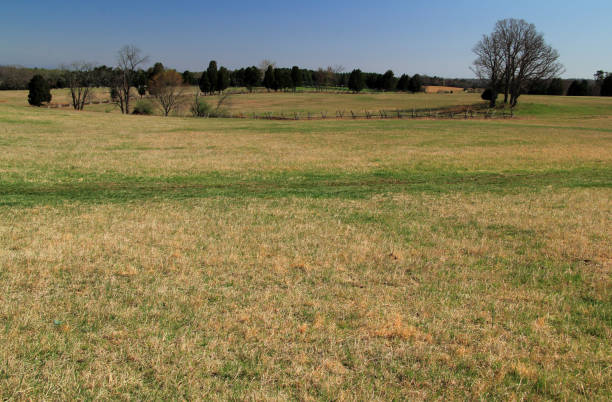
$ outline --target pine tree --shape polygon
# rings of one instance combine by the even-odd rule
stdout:
[[[218,72],[217,82],[216,89],[220,92],[221,92],[228,88],[229,86],[230,81],[229,72],[226,67],[221,67]]]
[[[260,73],[258,68],[254,66],[250,67],[245,68],[245,86],[246,84],[248,90],[251,92],[253,87],[259,85],[260,77]]]
[[[302,75],[301,71],[298,66],[293,66],[291,70],[291,77],[293,90],[295,91],[296,87],[302,86]]]
[[[200,79],[199,84],[200,90],[205,94],[211,92],[211,88],[210,81],[208,77],[208,72],[204,71]]]
[[[365,83],[365,82],[362,71],[359,69],[355,69],[350,73],[348,81],[348,85],[349,89],[355,92],[359,92],[364,89]]]
[[[273,66],[270,65],[265,72],[263,82],[264,87],[268,89],[268,90],[273,89],[274,89],[275,85],[275,77],[274,70]]]
[[[45,79],[40,75],[35,75],[31,80],[28,85],[29,92],[28,99],[29,104],[35,106],[41,106],[43,102],[50,102],[52,98],[50,91],[50,86],[46,79]]]
[[[422,90],[422,82],[421,78],[419,74],[416,74],[410,79],[409,84],[409,90],[414,93],[419,92]]]
[[[404,74],[403,74],[398,81],[397,86],[397,90],[402,91],[408,91],[409,89],[409,83],[410,79],[408,75]]]
[[[212,60],[214,61],[210,61],[209,66],[207,70],[208,79],[210,83],[210,92],[213,93],[217,90],[218,78],[217,65],[216,61]]]
[[[396,88],[396,84],[394,74],[392,70],[387,70],[383,76],[382,77],[382,88],[383,90],[388,91],[392,90]]]
[[[600,95],[603,96],[612,96],[612,73],[608,73],[605,78],[604,78],[601,86],[601,90]]]

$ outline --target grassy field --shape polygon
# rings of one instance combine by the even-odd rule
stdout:
[[[26,107],[14,92],[0,92],[0,395],[3,399],[303,399],[307,400],[458,399],[559,399],[610,400],[612,389],[612,98],[522,97],[516,120],[477,120],[277,121],[148,117]],[[283,94],[286,104],[261,94],[236,98],[253,108],[335,108],[345,100],[363,102],[348,95]],[[373,95],[377,107],[397,95]],[[436,103],[455,95],[421,95]]]
[[[410,110],[414,108],[439,108],[458,105],[467,105],[482,102],[479,94],[469,93],[441,94],[412,94],[391,92],[387,93],[340,94],[328,93],[257,92],[250,94],[238,94],[229,97],[224,108],[232,114],[242,113],[246,115],[269,113],[278,114],[309,113],[318,114],[322,112],[326,113],[330,116],[335,116],[336,111],[343,111],[348,115],[352,109],[355,113],[363,114],[365,110],[376,112],[382,109],[391,110]],[[4,91],[2,98],[8,104],[27,107],[27,91]],[[195,87],[186,89],[177,111],[172,114],[182,116],[190,116],[190,107],[196,90]],[[72,103],[68,89],[57,89],[52,91],[52,103],[67,104]],[[85,111],[90,111],[120,113],[119,108],[112,104],[92,104],[85,107]],[[93,100],[109,100],[108,90],[103,88],[96,88],[93,92]],[[201,98],[213,107],[217,105],[220,96],[215,95]],[[157,113],[162,114],[154,98],[149,98],[150,102],[158,108]],[[137,95],[133,105],[139,99]]]

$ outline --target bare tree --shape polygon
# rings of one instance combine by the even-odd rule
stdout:
[[[264,76],[266,71],[270,66],[274,69],[276,66],[276,62],[273,61],[268,59],[265,59],[260,62],[258,66],[260,74],[260,79],[263,79]]]
[[[493,34],[486,36],[473,48],[477,58],[474,62],[473,70],[480,78],[488,79],[493,94],[490,106],[495,106],[495,99],[499,88],[503,86],[504,96],[504,103],[509,103],[513,108],[517,103],[518,99],[524,89],[534,81],[551,79],[564,71],[562,66],[558,61],[559,53],[545,42],[542,34],[537,31],[534,25],[523,20],[511,19],[497,21]]]
[[[158,101],[166,117],[179,105],[179,100],[184,92],[184,88],[182,76],[174,70],[165,70],[152,78],[149,84],[150,92]]]
[[[83,110],[85,105],[90,99],[93,84],[93,76],[94,64],[85,62],[74,62],[67,66],[63,66],[62,69],[65,70],[65,79],[71,94],[73,108],[76,110]]]
[[[134,84],[138,67],[147,62],[148,57],[142,55],[140,49],[139,49],[132,45],[126,45],[120,49],[117,55],[117,70],[113,81],[113,85],[122,113],[129,114],[130,110],[129,106],[131,95],[130,91]]]
[[[490,107],[495,107],[498,90],[503,74],[503,70],[504,66],[502,49],[498,39],[495,35],[483,35],[482,39],[476,45],[473,50],[477,57],[473,64],[472,69],[478,78],[488,81],[491,92]]]

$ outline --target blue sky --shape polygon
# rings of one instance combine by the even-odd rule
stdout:
[[[482,34],[489,33],[498,19],[511,17],[526,19],[544,33],[547,41],[559,50],[566,72],[563,77],[591,77],[596,69],[612,70],[612,0],[580,1],[516,0],[509,2],[455,0],[411,1],[268,1],[188,1],[162,2],[133,0],[123,1],[8,1],[2,7],[0,18],[0,64],[52,67],[78,60],[114,65],[116,51],[124,44],[134,44],[150,56],[151,62],[160,61],[169,67],[201,71],[211,58],[230,68],[257,64],[263,59],[275,60],[279,66],[297,65],[310,68],[331,65],[342,65],[348,70],[358,67],[365,71],[383,72],[390,68],[397,74],[423,73],[448,77],[471,77],[472,48]]]

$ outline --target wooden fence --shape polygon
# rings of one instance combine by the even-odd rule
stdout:
[[[255,119],[274,120],[353,120],[414,119],[504,119],[514,118],[514,114],[513,110],[508,111],[504,110],[487,109],[483,110],[465,110],[461,111],[445,110],[418,110],[387,110],[371,111],[365,110],[360,112],[356,112],[352,110],[346,111],[336,111],[333,115],[326,112],[322,112],[314,113],[310,112],[300,113],[295,112],[291,113],[239,113],[229,114],[223,117],[230,118]]]

